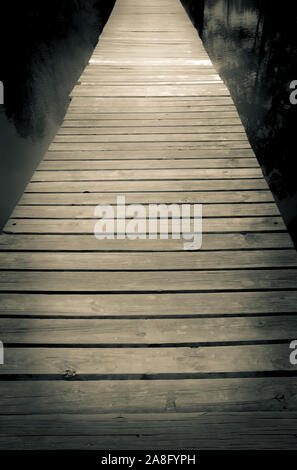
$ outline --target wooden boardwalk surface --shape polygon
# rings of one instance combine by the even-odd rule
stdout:
[[[218,75],[192,25],[178,0],[118,0],[91,59],[72,94],[72,100],[63,124],[0,237],[0,339],[5,343],[5,364],[0,367],[0,447],[7,449],[135,449],[296,448],[297,389],[296,366],[289,364],[290,341],[297,338],[297,257],[289,236],[253,153],[228,90]],[[117,195],[126,195],[126,203],[203,203],[203,242],[201,251],[183,251],[183,240],[97,240],[94,236],[94,206],[100,203],[115,204]]]

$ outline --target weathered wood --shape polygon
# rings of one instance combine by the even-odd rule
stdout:
[[[112,142],[116,143],[129,142],[174,142],[207,142],[211,140],[214,142],[219,141],[232,141],[247,142],[247,138],[245,132],[225,133],[221,133],[212,133],[214,134],[206,133],[200,134],[196,133],[190,134],[183,133],[165,134],[154,133],[148,134],[145,133],[141,134],[124,134],[120,135],[116,134],[112,134]],[[69,143],[72,145],[78,143],[92,143],[97,142],[102,143],[111,141],[110,135],[102,135],[98,134],[92,135],[81,135],[77,134],[72,136],[64,135],[56,135],[53,142],[56,143]]]
[[[11,381],[1,381],[0,394],[0,412],[6,415],[35,414],[67,414],[84,413],[88,414],[109,413],[172,413],[173,417],[177,413],[232,411],[246,412],[251,411],[273,411],[296,410],[296,404],[297,386],[295,377],[271,377],[267,378],[198,379],[192,380],[142,380],[46,381],[15,381],[13,387],[13,395],[11,391]]]
[[[29,315],[35,317],[43,316],[90,317],[101,318],[105,316],[112,317],[133,317],[195,316],[206,315],[210,316],[227,315],[247,315],[297,313],[297,291],[281,291],[253,292],[238,292],[226,293],[222,292],[171,294],[131,294],[127,295],[93,294],[50,294],[14,293],[0,294],[0,311],[2,315],[17,316]]]
[[[5,228],[5,233],[53,233],[57,234],[61,233],[68,234],[88,234],[94,236],[95,228],[95,219],[30,219],[12,219],[11,217]],[[212,232],[254,232],[277,231],[285,231],[285,226],[281,217],[253,217],[223,218],[207,218],[203,219],[203,233]],[[172,219],[169,220],[161,219],[158,222],[158,233],[166,233],[171,234],[177,230],[172,227]],[[143,238],[149,238],[149,220],[139,219],[143,221],[142,229],[138,231],[144,234]],[[194,226],[194,222],[192,219],[190,228],[193,234]],[[126,234],[132,234],[133,232],[129,231],[127,226]],[[114,224],[114,231],[117,229]],[[116,238],[116,234],[113,236]]]
[[[149,103],[143,103],[143,105],[131,105],[130,112],[134,114],[143,113],[143,109],[147,107],[147,112],[155,115],[160,112],[160,106],[163,113],[184,113],[188,111],[191,113],[199,113],[199,114],[211,112],[216,114],[222,112],[228,112],[232,111],[232,106],[229,102],[225,103],[223,100],[215,105],[213,102],[204,100],[197,100],[197,103],[193,103],[190,110],[187,100],[177,103],[175,102],[171,103],[164,103],[152,102],[149,106]],[[128,102],[120,104],[116,104],[107,102],[105,103],[80,103],[76,101],[70,106],[70,112],[74,114],[84,114],[92,112],[94,115],[98,113],[110,113],[112,108],[112,116],[115,117],[120,113],[125,113],[129,104]]]
[[[75,135],[118,135],[135,134],[146,135],[151,133],[154,134],[158,133],[162,135],[173,134],[194,134],[225,133],[242,133],[242,125],[237,125],[229,126],[225,125],[215,126],[195,126],[192,124],[171,127],[167,126],[129,126],[125,123],[126,127],[87,127],[77,128],[61,127],[58,133],[59,136]]]
[[[83,344],[87,345],[94,344],[102,345],[133,344],[139,345],[152,344],[174,344],[178,345],[184,343],[200,344],[224,342],[259,341],[294,340],[297,327],[297,315],[284,315],[278,316],[250,317],[246,318],[236,317],[212,318],[152,319],[122,319],[118,320],[96,319],[40,319],[0,318],[1,339],[7,346],[11,343],[31,344],[74,345]]]
[[[180,251],[184,252],[184,240],[163,240],[159,239],[155,240],[138,240],[137,245],[134,240],[97,240],[94,236],[63,234],[59,235],[37,234],[2,234],[0,237],[0,251],[72,251],[94,252],[109,251],[130,251],[157,251],[161,252]],[[236,249],[243,250],[268,249],[272,248],[275,249],[282,247],[282,249],[293,248],[293,244],[291,239],[286,232],[278,233],[268,232],[264,233],[250,232],[244,233],[238,232],[236,233],[224,233],[204,234],[202,250],[232,250]]]
[[[131,142],[115,142],[112,140],[104,142],[53,142],[49,147],[49,151],[59,152],[76,151],[94,151],[107,152],[116,151],[117,153],[124,150],[126,153],[132,151],[144,152],[154,150],[158,150],[159,155],[162,151],[171,152],[171,149],[186,151],[189,150],[203,149],[204,156],[208,150],[212,150],[214,155],[218,155],[217,151],[223,151],[236,150],[237,155],[238,154],[245,150],[251,150],[248,141],[236,141],[218,140],[215,142],[211,140],[209,141],[194,141],[172,142],[164,141],[157,142],[153,140],[147,142],[140,139],[139,141]]]
[[[119,181],[142,180],[174,180],[217,179],[262,178],[263,176],[260,168],[220,169],[214,169],[162,169],[151,169],[139,170],[135,169],[131,170],[100,170],[54,171],[36,171],[31,180],[33,182],[52,181],[50,182],[61,181],[70,181],[74,182],[79,181]]]
[[[218,117],[210,118],[206,118],[200,117],[195,119],[190,117],[184,118],[180,117],[175,119],[168,116],[167,118],[143,119],[131,119],[131,116],[126,114],[127,115],[121,115],[119,119],[105,119],[107,118],[95,119],[73,120],[69,119],[64,121],[60,129],[60,133],[66,132],[68,133],[72,132],[73,134],[78,128],[80,131],[97,132],[98,128],[104,129],[117,128],[123,129],[133,127],[131,128],[153,126],[163,129],[169,126],[177,128],[181,126],[194,126],[197,128],[202,129],[206,127],[213,130],[217,129],[221,129],[221,126],[236,126],[240,127],[241,123],[240,119],[237,117],[226,117],[222,118]]]
[[[125,201],[127,204],[136,203],[148,204],[153,203],[197,203],[204,204],[203,210],[204,212],[208,209],[210,204],[218,204],[223,205],[227,203],[236,203],[234,211],[240,210],[237,206],[241,207],[239,203],[243,203],[246,211],[246,215],[260,215],[261,208],[264,210],[270,206],[274,207],[273,213],[279,212],[270,191],[265,190],[253,191],[246,190],[242,191],[229,191],[211,191],[205,192],[201,191],[193,192],[153,192],[125,193]],[[108,193],[42,193],[24,193],[14,211],[20,211],[23,206],[27,205],[33,209],[33,205],[41,206],[52,205],[57,209],[57,215],[59,211],[58,207],[62,205],[73,206],[81,206],[96,205],[101,203],[114,205],[117,201],[118,192],[110,192]],[[253,214],[248,214],[251,206],[254,210]]]
[[[112,112],[128,112],[124,105],[131,102],[131,108],[129,108],[129,112],[143,109],[143,104],[147,104],[149,112],[150,111],[154,110],[150,108],[160,108],[160,104],[164,105],[163,112],[168,108],[172,111],[178,108],[190,108],[189,111],[195,111],[195,106],[204,107],[210,104],[212,107],[222,107],[223,109],[232,107],[232,98],[224,93],[222,96],[215,95],[216,101],[214,102],[211,95],[199,93],[195,96],[180,95],[164,96],[146,96],[142,94],[139,96],[135,95],[130,97],[129,92],[136,87],[133,85],[125,88],[114,86],[112,89],[120,88],[119,92],[126,89],[126,95],[110,96],[82,96],[84,97],[76,96],[71,98],[69,109],[85,107],[90,103],[90,110],[93,110],[102,106],[101,112],[104,111],[107,106],[111,104],[115,105],[115,108],[112,108]],[[151,90],[158,90],[157,86],[150,86]],[[173,87],[163,86],[163,88],[170,90]],[[89,89],[91,87],[83,87],[85,90]],[[185,86],[185,92],[189,86]],[[122,80],[125,80],[125,75]]]
[[[141,253],[74,253],[0,253],[0,270],[92,270],[96,271],[143,270],[191,270],[243,268],[277,268],[292,267],[297,268],[297,251],[293,250],[238,251],[214,252],[184,252],[174,253],[166,252],[150,253],[148,257]]]
[[[216,168],[220,169],[225,168],[258,168],[258,164],[255,158],[236,158],[230,159],[226,158],[216,159],[184,159],[167,160],[167,161],[154,159],[146,160],[144,159],[139,161],[137,160],[104,160],[90,161],[86,159],[70,161],[42,161],[37,170],[47,171],[58,170],[96,170],[127,169],[172,169],[176,168],[183,169],[189,168],[193,169],[204,168]]]
[[[143,96],[135,97],[118,95],[120,96],[106,97],[73,97],[69,106],[70,110],[77,108],[81,109],[87,107],[89,104],[89,110],[100,109],[101,112],[110,111],[110,105],[112,105],[112,112],[127,112],[127,108],[125,107],[128,103],[132,106],[128,109],[131,112],[139,110],[143,112],[144,104],[148,109],[148,111],[160,111],[160,107],[162,107],[163,112],[168,110],[173,112],[185,110],[197,112],[197,108],[211,111],[216,109],[225,111],[233,107],[232,97],[228,96],[215,96],[215,103],[211,96],[190,96],[156,97],[152,96],[148,97]],[[128,88],[128,91],[133,90],[134,86]]]
[[[122,148],[115,150],[100,150],[78,151],[73,150],[71,151],[59,151],[49,150],[45,155],[44,161],[53,160],[57,161],[66,160],[102,160],[127,159],[131,160],[154,159],[170,160],[178,158],[188,159],[209,158],[222,158],[235,157],[239,158],[254,157],[254,155],[251,148],[236,149],[228,148],[223,149],[217,148],[214,150],[202,148],[203,149],[195,148],[190,149],[184,148],[173,148],[171,147],[166,150],[161,148],[157,149],[148,148],[144,149],[136,149],[130,148],[128,152]],[[126,119],[124,115],[122,119]]]
[[[2,433],[0,437],[0,449],[42,449],[105,450],[170,449],[223,449],[267,449],[296,449],[296,413],[283,411],[282,412],[232,412],[226,413],[206,412],[196,413],[124,414],[112,414],[108,415],[92,414],[53,414],[8,416],[4,415],[2,419]]]
[[[49,152],[64,153],[70,152],[74,153],[79,152],[86,152],[91,153],[94,151],[99,152],[103,155],[110,152],[111,156],[113,151],[118,155],[119,153],[124,151],[126,155],[135,152],[139,153],[144,152],[145,155],[152,150],[155,154],[157,149],[159,155],[163,152],[167,154],[173,150],[182,152],[195,151],[195,157],[197,157],[196,150],[200,149],[200,153],[205,156],[208,152],[212,151],[214,158],[222,152],[227,156],[230,150],[234,152],[235,150],[237,155],[241,154],[247,150],[251,151],[249,143],[237,141],[197,142],[143,142],[116,142],[110,141],[108,142],[73,142],[53,142],[49,147]]]
[[[89,272],[77,271],[78,272],[16,271],[0,272],[0,291],[11,291],[20,292],[24,291],[49,292],[94,292],[124,292],[128,293],[135,292],[166,292],[175,291],[179,292],[228,291],[279,290],[297,289],[297,269],[291,269],[287,270],[283,269],[272,270],[267,269],[255,270],[250,269],[239,271],[225,270],[213,271],[161,271],[119,272],[101,272],[97,270]]]
[[[93,86],[84,87],[80,85],[75,88],[72,92],[72,96],[86,97],[107,96],[127,96],[131,97],[136,96],[182,96],[230,96],[229,92],[224,85],[215,83],[208,86],[206,85],[199,85],[193,86],[189,85],[185,86],[183,85],[173,86],[175,85],[167,86],[162,85],[152,86],[131,86],[127,85],[115,86],[108,86],[104,85],[99,87]]]
[[[295,369],[289,360],[290,350],[287,344],[244,345],[234,346],[166,347],[155,348],[145,347],[134,348],[130,347],[121,348],[111,347],[107,348],[81,347],[61,347],[57,348],[45,347],[6,347],[5,364],[0,367],[0,375],[19,374],[54,374],[62,377],[91,374],[95,376],[121,374],[130,379],[132,375],[177,374],[196,374],[254,372],[291,371]]]
[[[196,122],[210,120],[214,123],[219,119],[226,125],[230,120],[239,119],[238,114],[235,108],[232,109],[227,111],[207,111],[207,109],[203,112],[183,112],[185,113],[163,112],[160,108],[159,112],[150,112],[149,110],[144,112],[138,112],[134,114],[126,110],[116,115],[111,111],[104,113],[100,112],[96,113],[89,111],[85,113],[74,113],[68,110],[66,118],[62,125],[65,126],[67,125],[76,126],[78,122],[89,121],[93,123],[99,120],[106,126],[115,120],[119,120],[124,126],[131,120],[137,120],[137,122],[143,120],[176,120],[181,120],[189,122],[191,126]]]
[[[297,260],[295,250],[250,145],[229,92],[214,67],[180,2],[176,0],[117,0],[115,8],[87,66],[74,90],[64,122],[0,236],[0,338],[5,344],[5,364],[0,367],[0,449],[185,449],[222,448],[273,449],[296,448],[296,367],[289,362],[290,346],[297,327]],[[127,204],[136,203],[203,203],[203,241],[201,251],[184,251],[184,240],[161,239],[151,240],[97,240],[94,235],[94,209],[97,204],[116,204],[118,195],[125,196]]]
[[[28,184],[25,190],[26,193],[43,193],[65,193],[69,192],[73,193],[94,192],[98,193],[107,192],[113,192],[117,191],[123,193],[147,191],[151,192],[162,191],[181,192],[190,191],[204,191],[255,190],[267,190],[267,184],[265,179],[243,179],[235,180],[231,179],[213,180],[190,180],[136,181],[120,181],[112,182],[108,181],[92,182],[73,182],[69,181],[63,182],[32,182]]]
[[[40,205],[17,205],[12,214],[12,218],[48,219],[52,218],[57,219],[61,218],[63,219],[70,218],[75,219],[94,218],[95,205],[90,206],[86,205],[75,206],[69,205],[52,206],[38,204]],[[278,216],[279,212],[275,203],[260,203],[254,204],[250,203],[222,204],[203,204],[203,217],[212,217],[267,216]],[[114,214],[117,214],[116,204],[117,200],[115,195],[113,202],[111,199],[100,201],[101,204],[107,204],[111,203],[114,208]],[[156,203],[170,203],[168,195],[163,201],[159,199]],[[134,199],[133,203],[139,203],[138,199]],[[146,200],[146,207],[148,204],[147,197],[145,194]],[[172,218],[172,214],[169,213],[169,218]],[[128,220],[132,216],[127,216]]]

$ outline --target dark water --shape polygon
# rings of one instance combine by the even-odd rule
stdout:
[[[1,2],[0,19],[0,79],[4,84],[4,106],[0,105],[0,228],[2,227],[22,193],[34,169],[43,156],[62,121],[69,102],[69,94],[88,61],[100,34],[114,4],[114,0],[29,0],[22,2],[9,1],[11,2]]]
[[[182,1],[199,33],[210,57],[229,89],[235,102],[251,143],[293,238],[297,243],[297,167],[296,163],[297,123],[297,105],[291,105],[289,98],[291,81],[297,79],[297,2],[291,1],[276,2],[265,0],[182,0]]]

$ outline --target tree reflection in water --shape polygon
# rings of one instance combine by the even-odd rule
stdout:
[[[297,106],[292,105],[289,99],[291,81],[297,79],[297,2],[268,2],[264,0],[182,0],[182,1],[199,33],[210,56],[219,73],[226,83],[232,95],[252,146],[261,165],[271,189],[275,196],[295,243],[297,242],[297,199],[295,133],[297,121]]]

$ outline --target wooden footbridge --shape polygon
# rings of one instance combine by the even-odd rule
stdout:
[[[178,0],[118,0],[91,59],[72,94],[72,100],[63,124],[1,235],[0,278],[0,338],[5,346],[5,363],[0,368],[0,448],[5,449],[166,449],[296,448],[297,366],[290,363],[290,341],[297,338],[297,256],[250,145],[229,92],[213,66],[195,30]],[[115,204],[118,195],[124,195],[127,203],[203,203],[203,242],[201,250],[183,251],[183,240],[97,240],[94,235],[94,207],[100,203]]]

